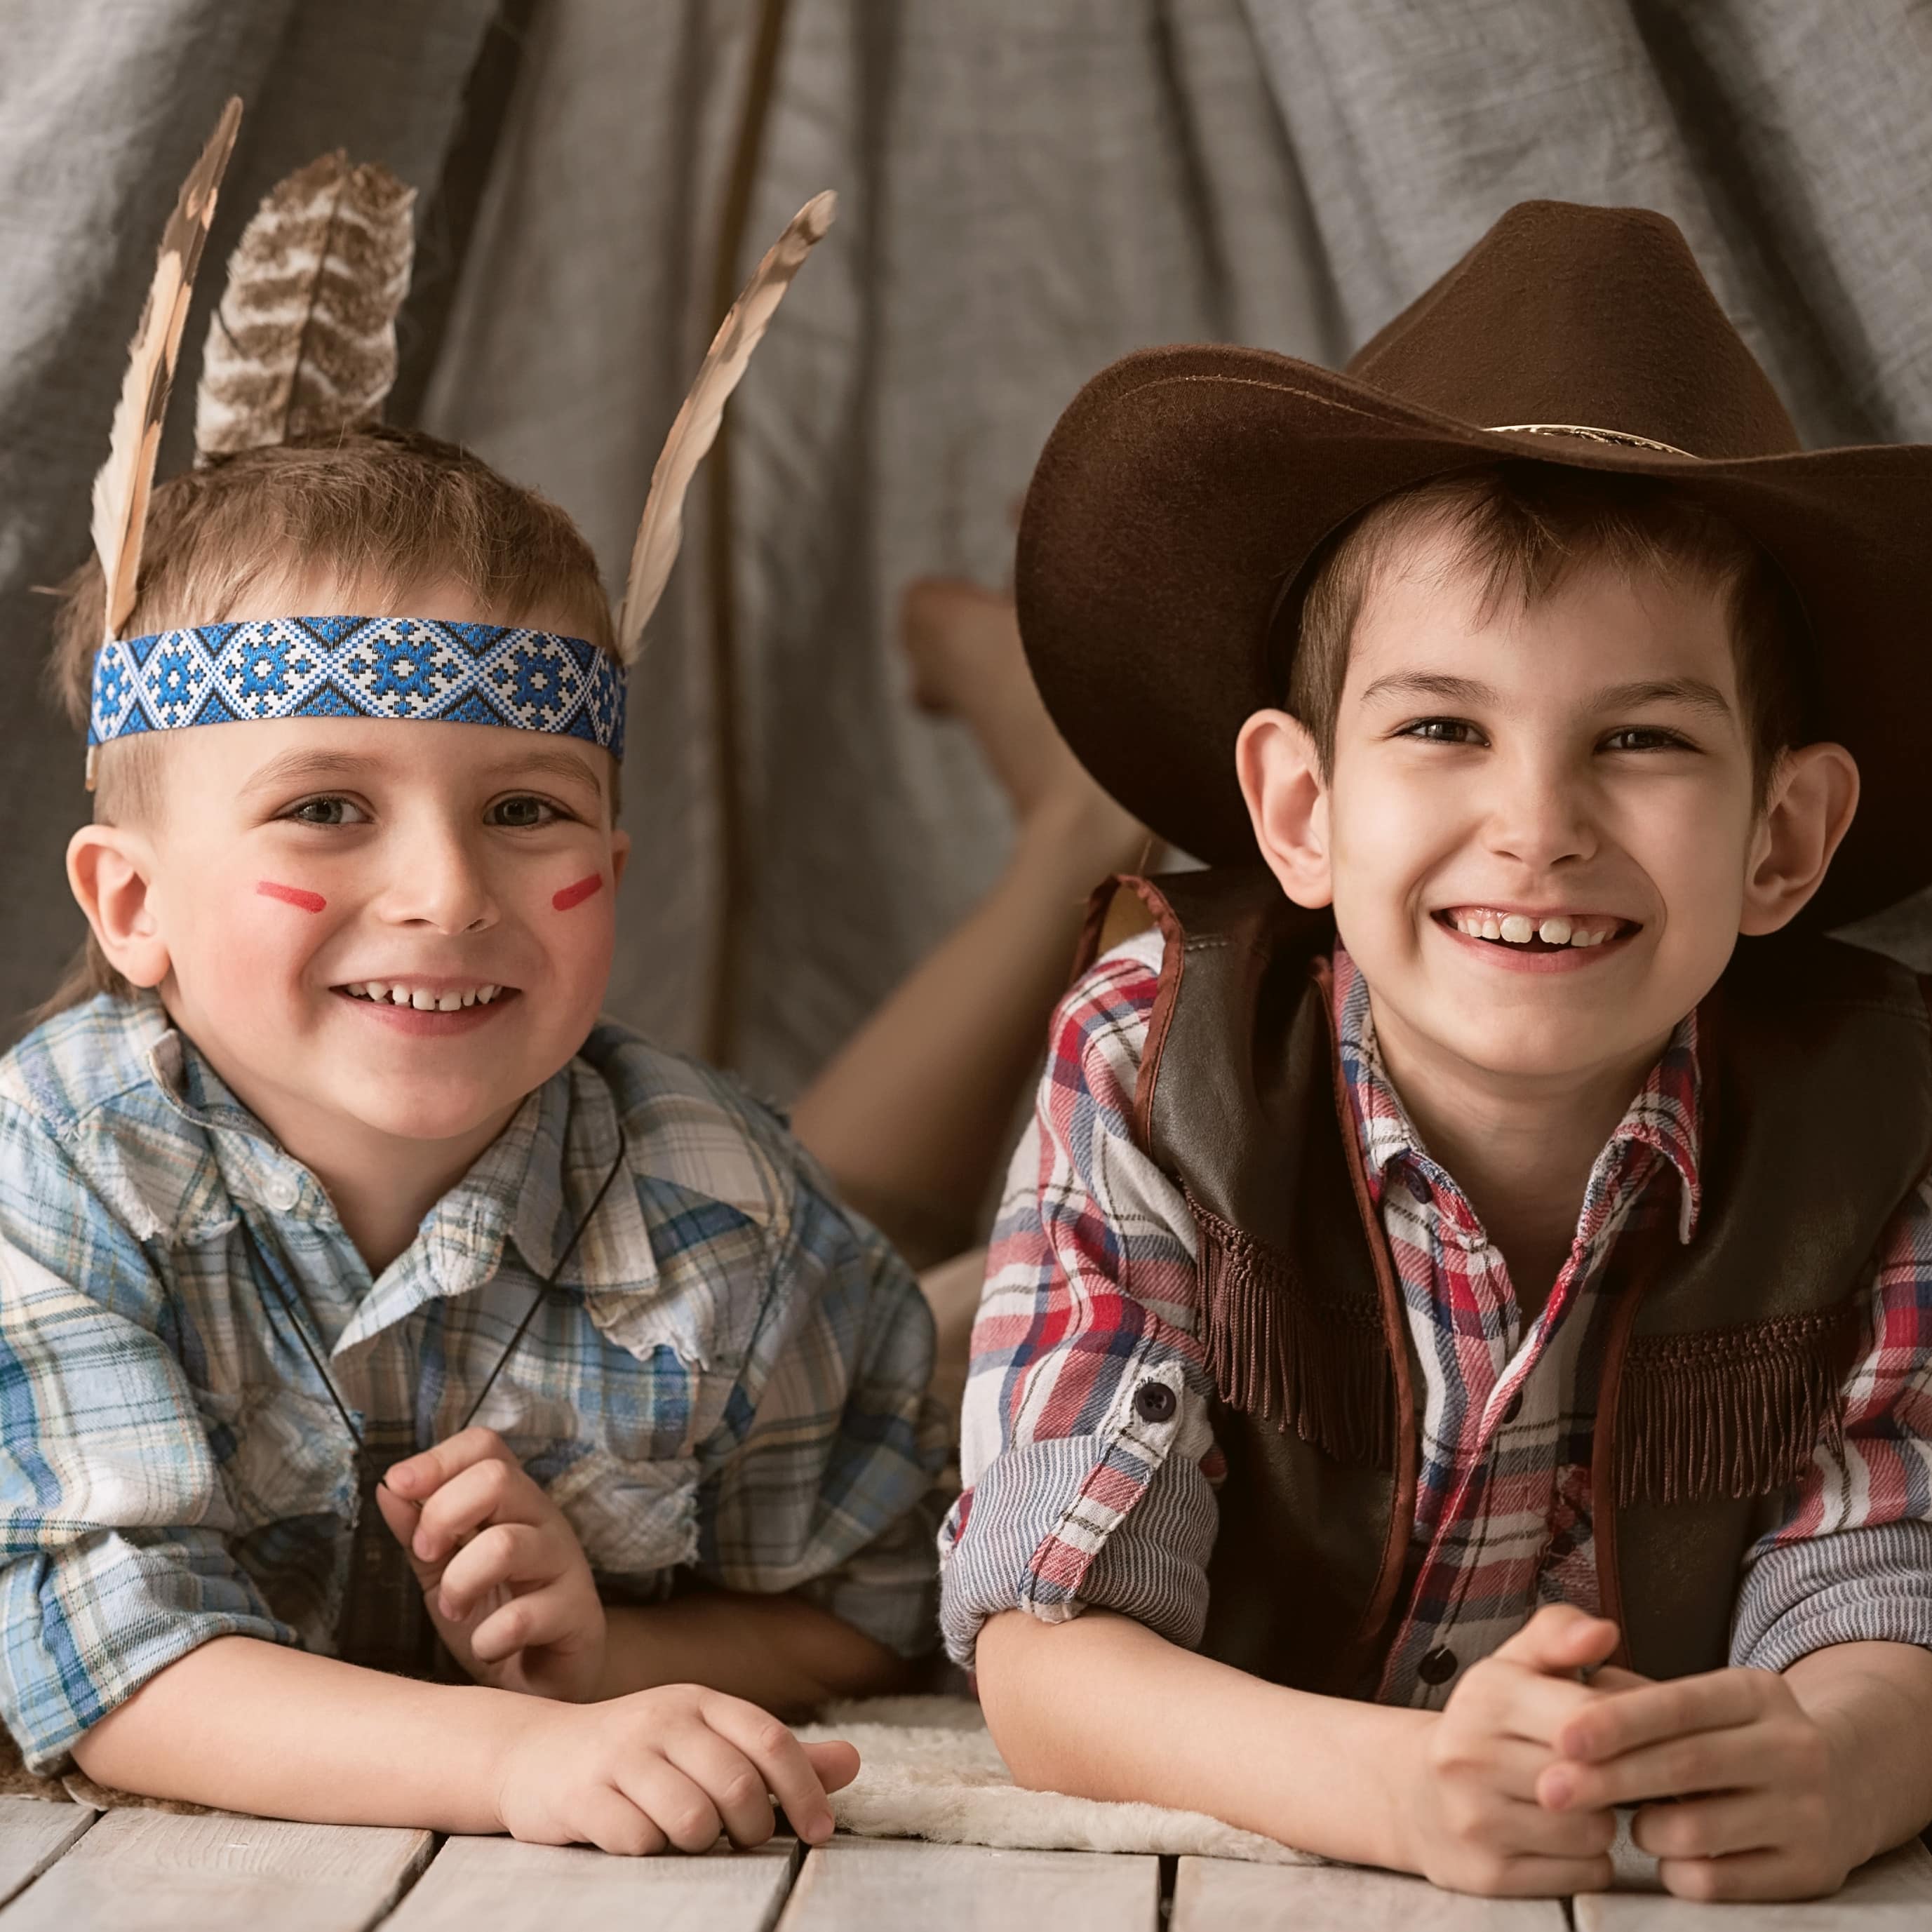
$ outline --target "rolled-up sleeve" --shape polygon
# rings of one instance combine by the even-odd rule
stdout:
[[[1780,1671],[1816,1649],[1854,1641],[1886,1641],[1932,1648],[1932,1189],[1922,1183],[1888,1229],[1871,1285],[1864,1340],[1845,1384],[1843,1426],[1826,1432],[1780,1526],[1749,1552],[1732,1629],[1732,1663]]]
[[[1095,1606],[1118,1611],[1190,1648],[1199,1642],[1208,1609],[1206,1570],[1217,1524],[1213,1484],[1220,1471],[1209,1420],[1209,1384],[1196,1336],[1194,1228],[1184,1198],[1134,1140],[1134,1083],[1158,985],[1159,939],[1150,934],[1110,953],[1075,988],[1058,1012],[1033,1123],[1016,1154],[991,1249],[962,1418],[962,1490],[940,1532],[942,1630],[950,1656],[970,1667],[980,1628],[988,1617],[1016,1608],[1056,1622]]]
[[[227,1494],[185,1375],[164,1340],[167,1299],[138,1241],[88,1190],[35,1122],[0,1116],[0,1714],[32,1769],[58,1768],[74,1740],[158,1672],[212,1637],[241,1634],[292,1644],[296,1634],[275,1618],[224,1541],[233,1526]]]

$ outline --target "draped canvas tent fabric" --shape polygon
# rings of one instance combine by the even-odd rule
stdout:
[[[913,710],[893,634],[903,585],[926,572],[1005,577],[1013,508],[1051,422],[1085,377],[1134,346],[1225,337],[1336,362],[1440,273],[1511,202],[1533,195],[1657,206],[1676,218],[1812,442],[1932,438],[1932,142],[1922,111],[1932,70],[1932,8],[1917,0],[1862,0],[1856,25],[1814,0],[974,0],[968,5],[853,8],[844,0],[538,0],[517,10],[514,84],[473,172],[482,200],[422,376],[420,419],[555,496],[582,522],[616,584],[659,442],[728,288],[812,192],[838,189],[841,221],[806,268],[732,407],[722,484],[695,490],[686,550],[634,680],[625,815],[635,839],[610,1006],[673,1044],[720,1052],[767,1091],[793,1093],[998,870],[1010,827],[960,728]],[[82,809],[78,756],[33,701],[45,611],[26,592],[73,565],[152,232],[182,165],[231,87],[252,109],[209,261],[275,172],[333,145],[394,166],[434,210],[493,10],[482,0],[388,9],[292,0],[239,10],[206,0],[78,0],[56,21],[30,0],[0,0],[0,217],[11,245],[0,311],[0,586],[10,637],[0,748],[16,835],[0,853],[10,918],[0,1006],[12,1014],[42,994],[78,932],[58,874],[61,843]],[[1910,911],[1885,929],[1912,952],[1924,922]]]

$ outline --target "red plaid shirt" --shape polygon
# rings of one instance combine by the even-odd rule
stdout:
[[[1062,1004],[1033,1127],[1016,1153],[989,1260],[964,1416],[963,1492],[942,1531],[942,1620],[952,1654],[968,1663],[982,1618],[1016,1606],[1055,1621],[1096,1604],[1133,1616],[1181,1644],[1200,1641],[1220,1473],[1200,1341],[1194,1223],[1180,1192],[1133,1139],[1132,1092],[1156,990],[1162,940],[1148,933],[1102,958]],[[1422,1458],[1400,1620],[1378,1694],[1383,1701],[1439,1706],[1467,1664],[1495,1648],[1547,1601],[1598,1606],[1589,1462],[1607,1256],[1627,1230],[1660,1218],[1689,1241],[1700,1214],[1696,1016],[1682,1023],[1592,1169],[1569,1257],[1537,1318],[1526,1325],[1504,1264],[1454,1179],[1429,1156],[1380,1066],[1366,984],[1339,948],[1333,980],[1340,1048],[1367,1173],[1402,1288],[1424,1386]],[[1828,1643],[1868,1639],[1932,1645],[1932,1200],[1922,1188],[1895,1217],[1873,1276],[1869,1332],[1850,1377],[1843,1445],[1820,1442],[1804,1484],[1767,1502],[1763,1533],[1745,1558],[1732,1628],[1732,1660],[1776,1670]],[[1174,1402],[1140,1396],[1150,1382],[1172,1390]]]

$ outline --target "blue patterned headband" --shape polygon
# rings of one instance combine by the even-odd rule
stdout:
[[[602,746],[621,758],[624,736],[625,672],[613,656],[583,639],[521,628],[410,618],[337,616],[294,617],[203,626],[104,644],[94,665],[88,746],[139,734],[223,722],[303,717],[354,717],[478,723],[575,737]]]

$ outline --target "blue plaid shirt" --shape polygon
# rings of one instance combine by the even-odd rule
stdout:
[[[611,1594],[651,1600],[681,1574],[741,1591],[800,1592],[904,1654],[926,1648],[932,1623],[932,1484],[946,1453],[944,1418],[927,1396],[932,1324],[915,1280],[878,1233],[848,1216],[780,1121],[722,1077],[603,1023],[427,1216],[410,1247],[374,1281],[315,1177],[280,1148],[149,997],[99,999],[48,1021],[0,1064],[0,1713],[32,1768],[58,1768],[74,1740],[157,1672],[211,1637],[238,1634],[327,1652],[341,1606],[357,1497],[354,1445],[272,1284],[252,1278],[244,1228],[292,1289],[358,1424],[412,1424],[422,1447],[454,1432],[532,1303],[627,1140],[627,1161],[475,1418],[499,1432],[563,1511]]]

